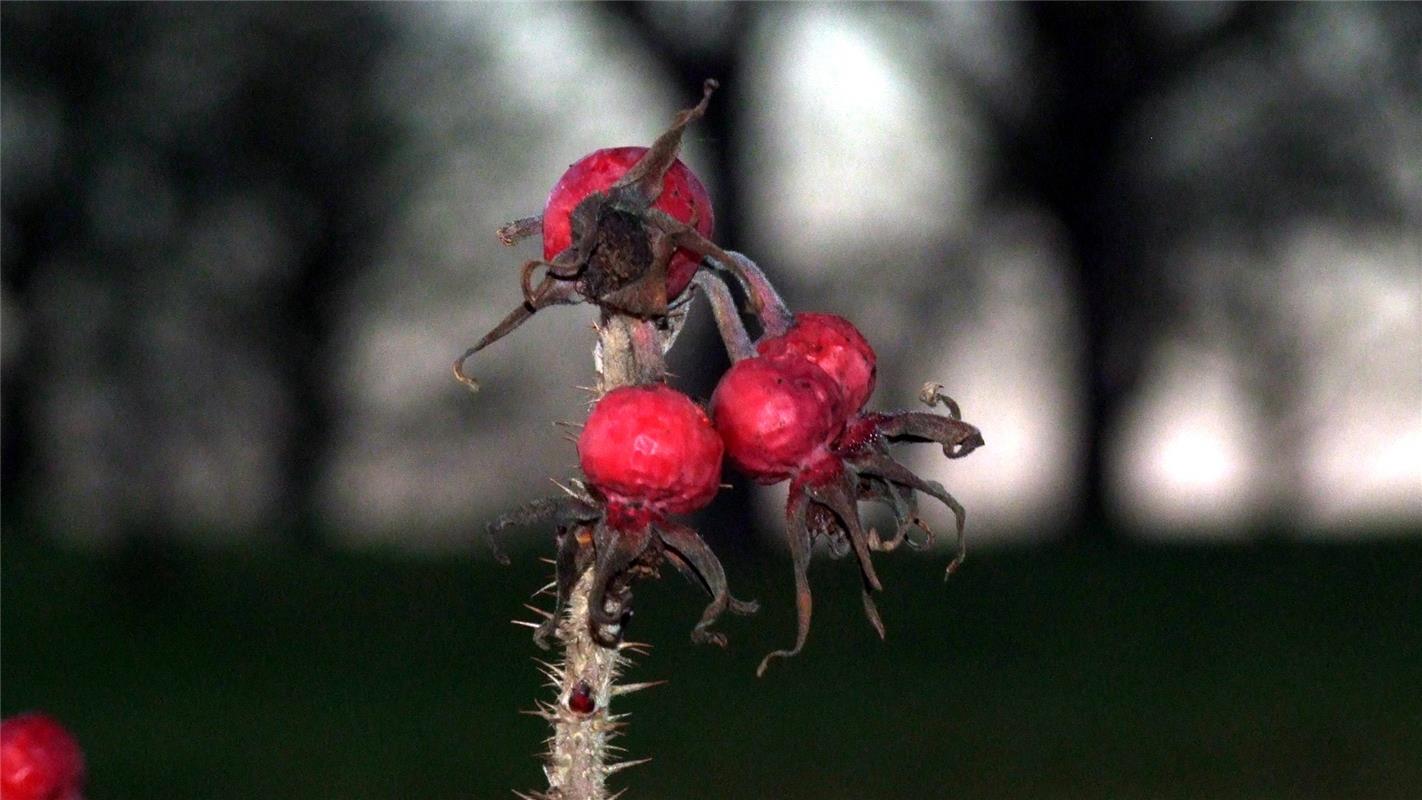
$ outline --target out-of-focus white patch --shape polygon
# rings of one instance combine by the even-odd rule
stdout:
[[[1299,408],[1286,424],[1305,439],[1301,509],[1318,531],[1339,531],[1422,520],[1422,272],[1422,238],[1414,231],[1396,235],[1377,230],[1370,236],[1313,227],[1297,230],[1283,250],[1283,299],[1301,327],[1299,334],[1309,355],[1308,384]]]
[[[946,0],[934,4],[934,33],[948,62],[979,88],[973,99],[991,103],[997,111],[1009,117],[1020,119],[1029,107],[1036,84],[1032,79],[1030,65],[1039,57],[1027,15],[1019,3],[969,3]]]
[[[976,194],[978,155],[965,100],[932,59],[926,28],[905,25],[891,10],[874,14],[862,6],[798,5],[770,15],[747,74],[754,76],[756,101],[750,108],[750,163],[745,164],[751,212],[758,223],[754,240],[763,263],[793,262],[809,280],[827,284],[839,281],[846,270],[863,277],[862,258],[884,254],[886,241],[910,250],[931,245],[961,232]]]
[[[1080,331],[1074,323],[1060,253],[1044,220],[1026,212],[1003,212],[978,244],[977,268],[981,282],[981,298],[973,312],[961,317],[945,313],[934,335],[922,340],[893,371],[901,376],[896,385],[882,387],[872,405],[880,410],[916,406],[917,387],[927,380],[944,383],[944,391],[960,403],[964,419],[981,429],[986,445],[963,459],[949,461],[935,445],[898,445],[899,459],[923,477],[941,482],[967,509],[969,540],[1030,540],[1054,536],[1079,482],[1079,405],[1073,380],[1080,347]],[[925,498],[922,508],[944,542],[951,541],[952,517],[938,502]]]
[[[1225,353],[1199,350],[1182,343],[1166,346],[1157,361],[1157,369],[1147,378],[1136,407],[1128,413],[1114,455],[1116,498],[1124,513],[1144,530],[1166,536],[1195,535],[1226,539],[1244,532],[1237,526],[1257,511],[1257,454],[1261,445],[1250,403],[1234,374],[1238,368]]]
[[[1369,420],[1357,414],[1339,421],[1326,433],[1316,436],[1309,450],[1308,474],[1310,493],[1308,511],[1318,524],[1313,531],[1321,533],[1350,533],[1368,526],[1381,526],[1385,529],[1408,522],[1414,525],[1422,518],[1422,410]]]

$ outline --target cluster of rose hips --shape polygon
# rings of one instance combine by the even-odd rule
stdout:
[[[708,80],[701,103],[681,113],[652,147],[602,149],[573,164],[552,189],[543,215],[514,222],[499,232],[506,245],[542,231],[545,259],[527,262],[522,271],[524,302],[455,363],[456,377],[477,389],[462,368],[466,360],[549,305],[590,301],[608,314],[632,317],[653,333],[634,339],[634,345],[655,351],[642,355],[659,362],[670,310],[690,300],[692,286],[707,296],[733,364],[720,380],[707,411],[690,398],[664,384],[664,373],[643,384],[613,388],[596,402],[576,444],[585,481],[574,481],[562,497],[537,501],[495,522],[493,530],[551,517],[557,525],[557,609],[535,635],[541,645],[552,631],[574,585],[587,569],[594,570],[588,618],[594,639],[611,647],[619,641],[630,607],[632,583],[669,561],[713,596],[693,633],[693,640],[724,644],[724,636],[708,630],[723,612],[752,613],[757,606],[731,597],[722,565],[695,531],[670,517],[705,508],[719,489],[723,455],[758,484],[790,481],[786,526],[796,583],[798,628],[794,647],[769,654],[761,664],[800,652],[808,634],[812,605],[807,573],[814,542],[823,537],[835,557],[855,553],[863,577],[865,613],[882,637],[884,628],[869,592],[882,590],[870,553],[932,543],[932,533],[918,516],[917,491],[935,497],[955,513],[959,547],[949,572],[962,560],[963,507],[937,483],[922,479],[890,457],[889,444],[902,441],[939,443],[949,458],[963,457],[984,442],[977,428],[962,421],[955,403],[928,384],[921,399],[931,406],[944,403],[950,414],[865,411],[876,380],[876,355],[851,322],[827,313],[791,313],[759,268],[745,256],[725,251],[710,241],[714,225],[708,193],[676,156],[684,127],[703,114],[714,83]],[[862,524],[857,505],[864,500],[886,504],[895,516],[896,531],[886,539]],[[761,334],[752,341],[726,281],[739,285]]]
[[[32,712],[19,715],[0,721],[0,797],[4,800],[81,800],[85,773],[85,763],[79,744],[61,724],[47,714]]]

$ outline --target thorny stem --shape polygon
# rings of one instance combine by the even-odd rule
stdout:
[[[605,311],[598,326],[599,339],[594,352],[595,366],[597,370],[599,395],[618,387],[660,381],[665,377],[664,336],[652,322]]]
[[[556,635],[564,650],[564,659],[549,676],[558,693],[556,706],[543,706],[542,715],[552,723],[553,729],[545,772],[549,786],[546,797],[561,800],[602,800],[607,797],[606,777],[621,766],[607,764],[609,741],[620,725],[609,711],[610,702],[616,691],[614,682],[626,660],[617,649],[604,648],[593,641],[588,622],[588,599],[592,590],[594,575],[589,569],[581,577],[572,592],[564,617],[558,624]],[[578,713],[571,701],[575,694],[585,697],[595,705],[590,713]]]
[[[558,692],[556,706],[544,705],[540,712],[554,726],[545,771],[550,788],[544,796],[550,800],[607,800],[606,777],[637,762],[608,763],[609,740],[617,734],[619,716],[610,713],[610,702],[614,696],[643,688],[648,684],[618,685],[613,684],[627,660],[621,651],[636,647],[625,642],[614,650],[599,645],[591,635],[589,599],[593,594],[594,570],[586,570],[575,584],[555,634],[564,652],[560,663],[549,665],[549,677]],[[594,355],[600,395],[620,386],[659,381],[665,376],[664,349],[671,335],[659,331],[654,323],[624,315],[605,312],[598,326],[599,338]],[[592,700],[592,709],[581,714],[570,702],[574,695]]]

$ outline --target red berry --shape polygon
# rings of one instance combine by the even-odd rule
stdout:
[[[707,505],[719,489],[723,445],[705,412],[685,395],[663,384],[621,387],[602,396],[590,415],[578,441],[580,464],[590,483],[606,497],[610,512],[644,507],[654,513],[689,513]]]
[[[760,483],[774,483],[801,472],[826,456],[828,445],[844,425],[843,394],[833,378],[810,361],[790,355],[747,358],[738,362],[723,376],[712,398],[712,413],[730,459]]]
[[[78,800],[81,796],[85,769],[83,756],[77,741],[55,719],[40,713],[26,713],[0,722],[0,796],[7,800]]]
[[[550,260],[572,244],[570,213],[588,195],[608,189],[649,150],[644,147],[630,146],[598,150],[572,164],[550,191],[543,215],[544,259]],[[660,196],[652,206],[693,227],[704,237],[711,239],[714,229],[714,217],[709,195],[700,181],[683,162],[677,159],[666,172]],[[701,258],[683,249],[674,254],[668,268],[667,295],[669,299],[681,294],[695,275]]]
[[[568,702],[569,709],[578,714],[585,715],[592,713],[596,707],[591,688],[585,681],[579,681],[569,693]]]
[[[785,334],[761,341],[756,347],[763,356],[794,354],[813,362],[838,382],[843,392],[846,404],[845,415],[849,416],[863,408],[872,394],[876,380],[876,354],[867,341],[852,323],[836,315],[820,313],[804,313],[795,315],[795,322]]]

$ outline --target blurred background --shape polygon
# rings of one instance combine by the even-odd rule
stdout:
[[[761,615],[725,620],[729,651],[693,647],[686,638],[703,600],[677,577],[639,588],[635,637],[657,646],[631,676],[671,685],[628,698],[630,756],[656,759],[619,777],[631,797],[1402,798],[1422,792],[1422,173],[1422,9],[1410,4],[200,4],[5,4],[1,8],[3,539],[0,548],[0,704],[5,715],[43,707],[69,723],[89,752],[91,797],[500,797],[537,786],[542,721],[517,714],[542,696],[526,631],[506,624],[544,579],[552,536],[532,529],[513,539],[514,567],[495,566],[479,534],[489,519],[575,473],[576,453],[551,423],[584,415],[594,312],[586,305],[545,312],[472,362],[485,390],[473,397],[450,378],[449,363],[519,301],[516,268],[540,247],[500,248],[497,226],[537,211],[565,166],[597,147],[649,143],[711,76],[723,83],[682,154],[713,192],[718,242],[755,257],[795,307],[851,316],[880,353],[879,408],[911,407],[924,380],[944,383],[989,445],[951,464],[930,446],[900,455],[969,508],[970,559],[949,583],[939,580],[949,552],[881,556],[886,643],[862,619],[853,564],[816,560],[816,624],[805,653],[756,681],[754,664],[793,637],[790,568],[777,533],[783,494],[737,484],[696,522]],[[700,305],[671,357],[679,388],[706,398],[727,360]]]

